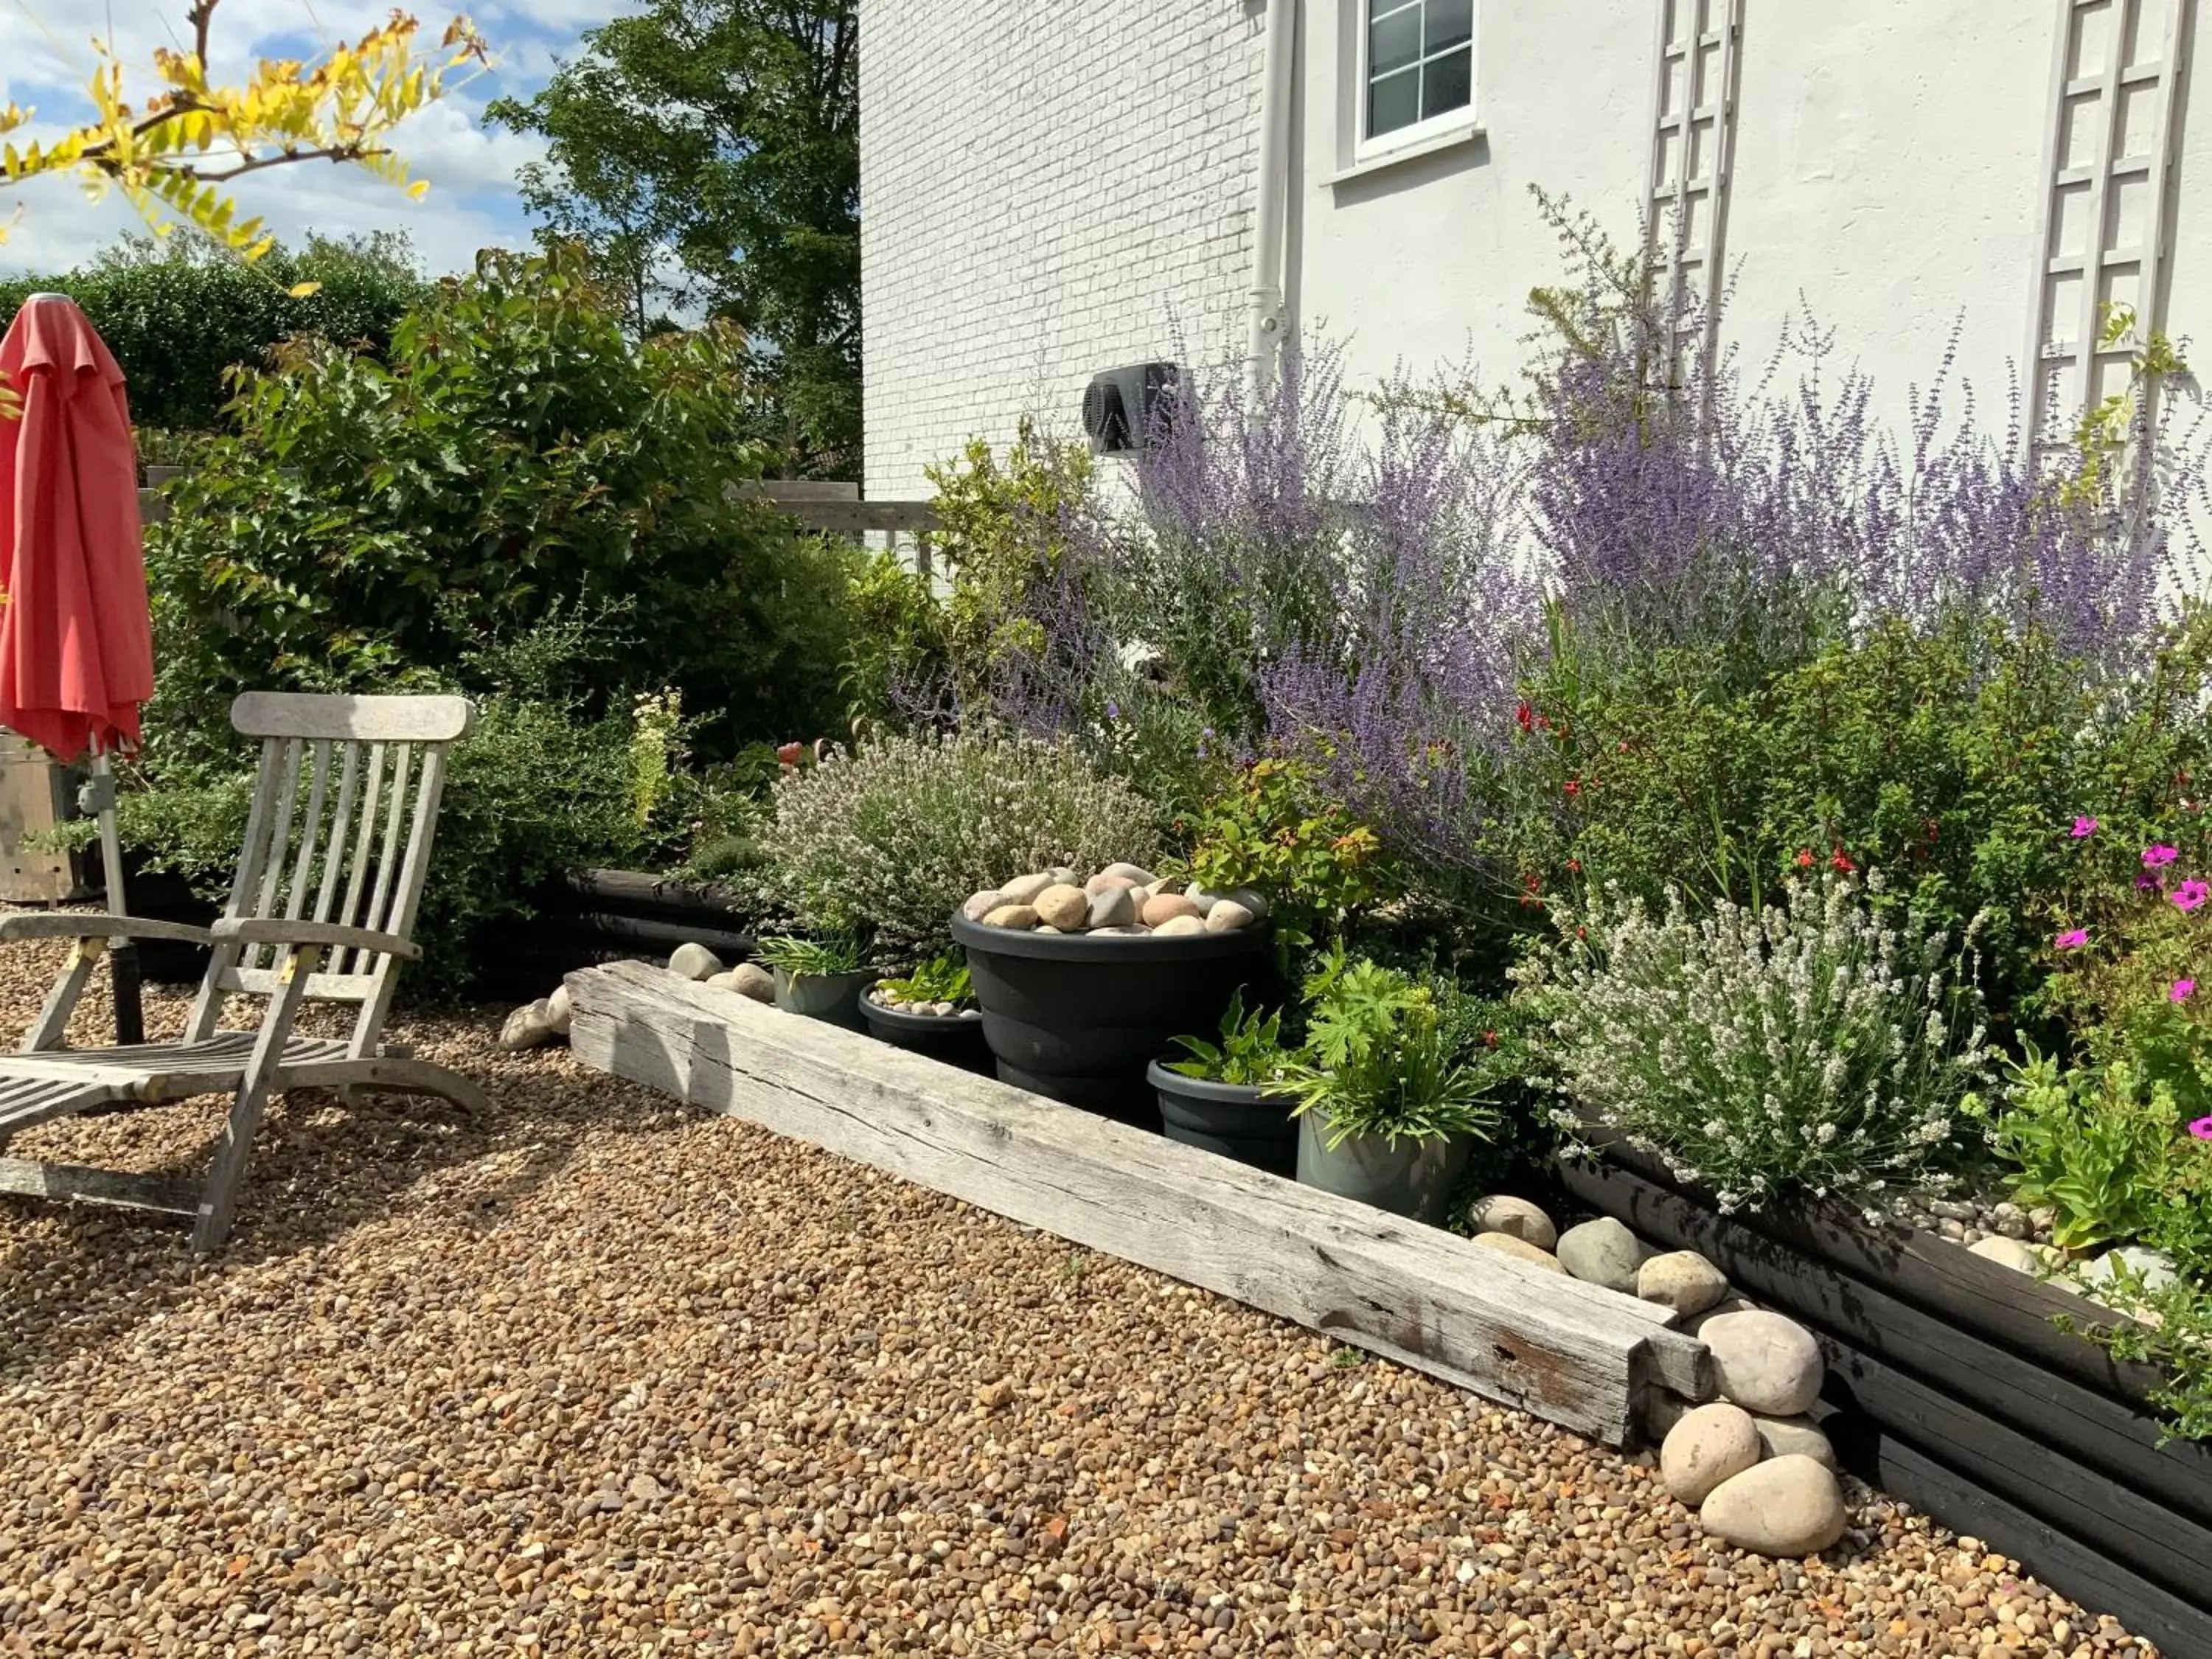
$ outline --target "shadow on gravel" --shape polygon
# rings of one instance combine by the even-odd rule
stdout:
[[[466,1238],[495,1227],[561,1174],[586,1138],[670,1133],[696,1115],[676,1102],[572,1066],[560,1048],[518,1056],[492,1051],[497,1012],[477,1009],[393,1030],[393,1036],[469,1074],[491,1097],[491,1111],[476,1115],[436,1097],[366,1094],[349,1108],[326,1091],[302,1091],[274,1102],[256,1139],[231,1240],[205,1259],[191,1255],[188,1222],[111,1208],[0,1196],[0,1388],[191,1302],[222,1279],[279,1262],[312,1279],[318,1253],[340,1245],[358,1229],[419,1215],[428,1247],[467,1249]],[[24,1134],[9,1150],[22,1156],[173,1174],[198,1185],[228,1104],[228,1097],[68,1121]]]

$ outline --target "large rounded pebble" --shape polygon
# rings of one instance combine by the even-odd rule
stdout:
[[[1661,1479],[1670,1496],[1692,1507],[1698,1506],[1720,1483],[1756,1465],[1765,1454],[1756,1425],[1751,1415],[1734,1405],[1717,1402],[1698,1407],[1684,1413],[1667,1434],[1661,1452]]]
[[[1152,927],[1151,931],[1158,937],[1180,937],[1202,935],[1206,931],[1206,925],[1202,920],[1193,915],[1179,915],[1171,917]]]
[[[667,965],[670,971],[684,978],[701,981],[726,970],[726,965],[712,951],[695,942],[688,942],[678,946],[670,958]]]
[[[1258,919],[1265,920],[1270,913],[1271,907],[1268,899],[1256,890],[1249,887],[1238,887],[1229,890],[1224,896],[1229,901],[1240,904]]]
[[[541,1046],[550,1041],[553,1035],[546,1000],[542,999],[514,1010],[506,1019],[496,1040],[496,1046],[503,1051],[518,1052]]]
[[[1137,906],[1131,889],[1126,885],[1105,887],[1091,896],[1087,903],[1086,927],[1094,929],[1121,927],[1133,923],[1137,916]]]
[[[1208,932],[1218,933],[1242,931],[1255,925],[1257,919],[1252,911],[1234,900],[1221,898],[1206,911],[1206,922]]]
[[[1130,937],[1151,935],[1152,930],[1140,924],[1133,922],[1094,927],[1091,931],[1094,936]]]
[[[1119,878],[1135,886],[1150,886],[1159,878],[1153,872],[1133,863],[1116,862],[1106,866],[1100,874],[1104,877]]]
[[[1723,1273],[1698,1252],[1683,1250],[1656,1255],[1644,1261],[1638,1271],[1636,1292],[1642,1299],[1668,1307],[1682,1316],[1696,1315],[1715,1305],[1727,1295],[1729,1287]]]
[[[1803,1413],[1818,1400],[1826,1370],[1816,1340],[1804,1327],[1783,1316],[1762,1310],[1729,1314],[1707,1322],[1698,1334],[1711,1352],[1718,1390],[1724,1398],[1762,1416],[1789,1417]]]
[[[960,914],[967,921],[981,923],[993,911],[1010,902],[999,889],[981,890],[970,896],[962,905]]]
[[[1711,1308],[1695,1315],[1678,1321],[1678,1327],[1684,1334],[1694,1337],[1698,1336],[1706,1324],[1714,1319],[1730,1313],[1754,1310],[1755,1304],[1745,1298],[1731,1294]]]
[[[1551,1253],[1513,1234],[1501,1231],[1482,1231],[1474,1235],[1473,1243],[1478,1246],[1531,1263],[1551,1272],[1565,1275],[1565,1270]]]
[[[1221,902],[1224,895],[1193,883],[1183,890],[1183,896],[1197,907],[1198,912],[1201,916],[1210,915],[1215,905]]]
[[[2115,1265],[2124,1265],[2144,1291],[2155,1291],[2173,1284],[2177,1276],[2172,1259],[2154,1249],[2138,1246],[2126,1246],[2110,1251],[2087,1263],[2081,1271],[2081,1280],[2092,1294],[2116,1285],[2119,1276]]]
[[[1045,872],[1054,884],[1072,884],[1079,886],[1083,878],[1080,873],[1072,866],[1065,865],[1050,866]]]
[[[1570,1275],[1632,1296],[1637,1291],[1638,1271],[1646,1252],[1632,1231],[1613,1217],[1602,1217],[1571,1226],[1558,1238],[1556,1252]]]
[[[1705,1500],[1698,1517],[1705,1529],[1737,1547],[1772,1557],[1796,1558],[1815,1554],[1835,1545],[1844,1534],[1847,1516],[1836,1474],[1813,1457],[1790,1455],[1767,1460],[1719,1484]]]
[[[1754,1415],[1753,1419],[1766,1456],[1808,1455],[1833,1470],[1837,1466],[1836,1455],[1827,1436],[1808,1417],[1781,1419]]]
[[[1021,875],[1002,884],[999,890],[1003,906],[1029,905],[1048,887],[1055,884],[1055,878],[1051,872],[1043,872]]]
[[[757,1001],[772,1004],[775,1000],[775,985],[774,975],[757,963],[747,962],[739,964],[728,972],[728,988],[739,994]]]
[[[0,1200],[0,1654],[319,1659],[440,1654],[585,1659],[804,1655],[1461,1656],[1467,1659],[1975,1659],[1994,1641],[2013,1659],[2149,1659],[2149,1644],[1879,1492],[1855,1501],[1844,1546],[1814,1563],[1774,1562],[1730,1547],[1664,1497],[1656,1466],[1292,1324],[761,1128],[586,1069],[567,1048],[495,1053],[503,1008],[403,1006],[386,1037],[482,1085],[489,1112],[363,1088],[344,1105],[319,1090],[276,1097],[255,1139],[232,1244],[197,1260],[175,1226],[98,1208]],[[21,1128],[9,1152],[66,1164],[141,1170],[203,1167],[228,1105],[220,1097]],[[0,945],[0,1042],[29,1026],[69,945]],[[106,974],[95,975],[69,1031],[80,1048],[112,1039]],[[180,1030],[191,992],[148,986],[149,1030]],[[302,1032],[343,1038],[354,1010],[311,1006]],[[260,1017],[240,997],[225,1025]]]
[[[1170,921],[1180,919],[1201,920],[1200,908],[1185,895],[1161,893],[1148,900],[1142,908],[1141,918],[1146,924],[1157,928]]]
[[[1478,1231],[1508,1233],[1549,1254],[1559,1241],[1556,1227],[1546,1212],[1536,1204],[1512,1194],[1490,1194],[1477,1200],[1469,1212],[1471,1225]]]
[[[550,1031],[553,1035],[565,1036],[570,1032],[573,1022],[573,1006],[571,994],[565,981],[552,991],[545,1000],[546,1018]]]
[[[2044,1261],[2029,1244],[2008,1237],[1992,1236],[1967,1247],[1972,1254],[2019,1273],[2033,1276],[2039,1273]]]
[[[1060,884],[1046,888],[1033,902],[1038,921],[1064,932],[1079,931],[1086,925],[1091,901],[1079,886]]]
[[[1020,931],[1032,929],[1038,925],[1039,916],[1034,906],[1025,903],[1010,903],[1000,907],[984,917],[984,926]]]
[[[1091,877],[1082,886],[1086,896],[1095,896],[1114,889],[1131,889],[1140,884],[1129,877],[1104,871]]]

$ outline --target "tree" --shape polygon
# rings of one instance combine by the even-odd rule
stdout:
[[[382,140],[396,125],[446,93],[453,70],[485,59],[483,42],[465,19],[450,23],[435,53],[419,52],[416,21],[395,11],[390,21],[352,44],[335,46],[319,62],[263,60],[243,87],[211,84],[208,70],[212,21],[220,0],[193,0],[185,16],[194,38],[191,52],[156,50],[154,68],[164,88],[137,108],[126,100],[124,67],[106,42],[94,41],[100,61],[87,88],[96,118],[46,143],[0,144],[0,182],[11,186],[48,173],[76,175],[94,195],[119,191],[159,237],[181,221],[252,261],[274,246],[258,220],[239,221],[227,187],[242,176],[276,167],[318,161],[358,165],[420,196],[428,184],[409,180],[404,165]],[[0,137],[25,127],[33,112],[0,103]]]
[[[861,323],[859,306],[857,9],[854,0],[654,0],[647,9],[586,33],[583,51],[532,99],[495,101],[489,117],[549,140],[549,161],[523,170],[522,191],[546,242],[580,241],[624,296],[633,331],[648,332],[671,311],[698,310],[741,326],[751,338],[755,373],[773,395],[780,471],[855,477],[860,461]]]
[[[97,327],[126,376],[133,422],[141,428],[143,459],[145,428],[200,433],[217,428],[231,392],[226,378],[233,366],[266,367],[271,349],[295,335],[312,334],[380,356],[399,317],[424,296],[428,287],[404,235],[383,233],[341,241],[312,236],[301,252],[277,246],[251,266],[203,237],[125,237],[78,270],[0,280],[0,319],[13,314],[32,292],[60,291],[77,301]]]

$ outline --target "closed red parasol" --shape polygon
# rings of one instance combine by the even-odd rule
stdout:
[[[151,629],[143,563],[136,459],[122,372],[82,309],[65,296],[42,293],[27,300],[0,344],[0,377],[11,398],[0,401],[0,722],[67,762],[91,750],[96,775],[86,803],[98,811],[109,911],[125,913],[119,842],[115,830],[111,753],[138,745],[140,706],[154,694]],[[123,942],[114,957],[119,1041],[140,1041],[135,956]]]
[[[82,309],[63,295],[38,295],[27,301],[0,345],[0,374],[20,404],[12,418],[0,417],[0,559],[3,559],[6,605],[0,611],[0,722],[65,760],[137,744],[140,706],[154,694],[153,659],[133,445],[121,371]]]

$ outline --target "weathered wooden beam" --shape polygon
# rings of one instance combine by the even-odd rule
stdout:
[[[805,1140],[1012,1219],[1234,1298],[1616,1446],[1632,1435],[1638,1393],[1656,1385],[1696,1399],[1711,1393],[1706,1349],[1666,1325],[1664,1310],[1474,1246],[1469,1241],[1016,1090],[641,963],[615,963],[567,976],[575,1012],[570,1043],[580,1061]]]

